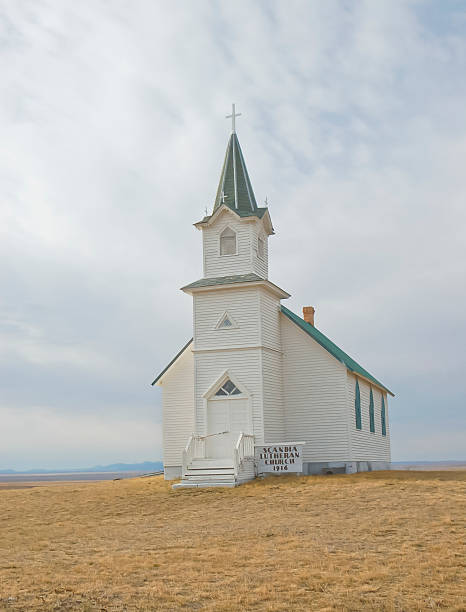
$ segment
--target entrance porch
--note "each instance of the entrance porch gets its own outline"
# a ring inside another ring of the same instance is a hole
[[[233,446],[231,446],[231,432],[226,431],[219,433],[211,434],[204,436],[193,434],[189,439],[182,455],[182,481],[176,484],[172,488],[189,487],[234,487],[255,478],[254,457],[254,438],[253,434],[238,433]],[[218,456],[227,453],[229,448],[231,452],[226,456]]]

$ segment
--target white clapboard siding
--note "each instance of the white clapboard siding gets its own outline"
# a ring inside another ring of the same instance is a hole
[[[181,466],[182,451],[194,429],[194,360],[191,347],[189,345],[161,379],[162,393],[163,423],[163,458],[165,467]]]
[[[263,392],[264,432],[264,442],[273,442],[285,440],[286,432],[283,407],[283,383],[280,318],[279,306],[280,302],[278,298],[264,289],[260,289],[258,293],[259,297],[260,321],[260,343],[263,348],[262,352]]]
[[[259,346],[259,319],[260,315],[259,306],[259,291],[257,287],[246,287],[242,289],[217,289],[207,292],[201,292],[194,295],[194,343],[196,349],[224,348],[238,346]],[[217,324],[226,311],[234,320],[236,327],[216,329]]]
[[[285,316],[280,314],[283,355],[284,414],[288,441],[305,441],[303,456],[304,461],[349,461],[348,427],[346,409],[346,368],[315,341]]]
[[[267,264],[268,244],[266,232],[262,230],[263,222],[256,218],[239,218],[235,213],[226,210],[212,226],[203,228],[203,249],[204,277],[209,278],[247,274],[254,272],[265,278],[267,277]],[[228,227],[236,233],[237,247],[237,254],[220,256],[220,234]],[[265,238],[265,252],[264,259],[259,259],[257,255],[257,239],[258,233]]]
[[[280,320],[281,314],[279,309],[280,305],[279,299],[271,293],[264,289],[260,289],[258,294],[260,302],[259,307],[261,319],[260,322],[261,345],[265,347],[281,350],[281,337]]]
[[[263,227],[263,221],[258,219],[253,222],[249,222],[251,235],[252,247],[252,271],[267,280],[268,276],[268,236]],[[263,257],[259,257],[258,250],[258,240],[260,237],[264,243],[264,253]]]
[[[207,401],[204,396],[227,370],[235,383],[250,394],[249,401],[253,432],[249,432],[258,437],[259,442],[263,442],[262,390],[261,349],[257,348],[245,349],[234,349],[215,351],[195,352],[195,391],[196,413],[196,431],[203,436],[207,433]]]
[[[239,471],[238,478],[238,482],[246,482],[253,479],[255,476],[255,468],[254,459],[246,458],[241,465]]]
[[[361,414],[362,430],[356,429],[355,406],[355,376],[348,372],[347,377],[347,389],[349,426],[351,437],[352,461],[390,461],[390,438],[388,420],[388,407],[387,394],[385,394],[386,436],[382,436],[381,419],[381,392],[377,387],[372,387],[374,402],[375,433],[370,432],[369,401],[370,403],[370,384],[360,378],[359,382],[361,406]]]
[[[283,388],[282,365],[282,354],[276,350],[262,349],[261,353],[262,359],[263,391],[264,436],[264,443],[271,443],[283,440],[286,440],[286,431],[283,406]]]

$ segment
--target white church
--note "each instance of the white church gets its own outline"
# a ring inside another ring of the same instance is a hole
[[[272,458],[266,471],[289,473],[297,463],[301,474],[349,473],[390,468],[390,446],[387,398],[392,392],[315,327],[313,306],[305,306],[301,317],[281,303],[291,295],[269,280],[268,265],[269,239],[274,231],[268,207],[258,207],[235,129],[235,111],[233,107],[232,128],[212,213],[194,225],[203,234],[203,278],[181,288],[193,298],[193,336],[151,384],[162,387],[163,425],[163,457],[165,480],[182,479],[178,486],[235,486],[254,478],[264,470],[262,456]]]

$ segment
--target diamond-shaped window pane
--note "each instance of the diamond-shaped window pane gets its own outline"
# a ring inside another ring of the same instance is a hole
[[[227,380],[221,388],[217,391],[215,395],[218,396],[222,396],[237,395],[241,394],[241,391],[229,380]]]
[[[221,324],[221,327],[230,327],[232,326],[232,322],[227,318],[225,318]]]
[[[231,394],[234,389],[236,388],[234,384],[229,380],[221,387],[229,394]]]

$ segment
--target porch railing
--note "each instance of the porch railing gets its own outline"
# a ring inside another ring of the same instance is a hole
[[[235,475],[238,476],[241,467],[245,459],[249,458],[254,458],[254,435],[250,434],[240,433],[234,451],[234,455]]]
[[[188,467],[194,458],[205,458],[206,454],[206,439],[210,437],[230,433],[226,431],[205,436],[201,436],[197,434],[192,434],[189,439],[182,453],[182,475],[186,474]],[[241,467],[245,459],[249,458],[254,458],[254,435],[250,434],[240,433],[233,451],[234,455],[234,460],[235,474],[238,475]]]
[[[193,459],[198,458],[205,458],[205,436],[201,436],[196,434],[192,434],[189,439],[182,453],[182,474],[185,474],[189,465]]]

